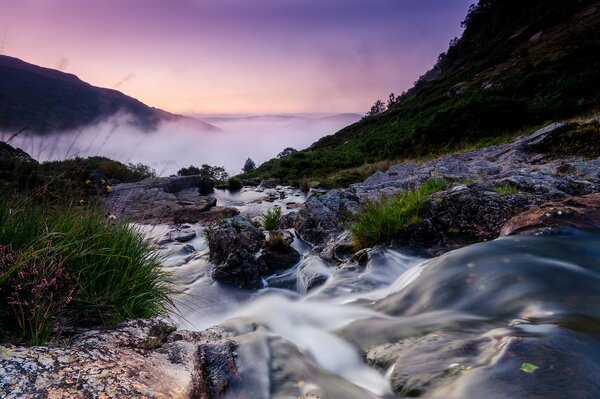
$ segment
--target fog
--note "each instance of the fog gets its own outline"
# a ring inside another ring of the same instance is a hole
[[[361,117],[355,114],[302,116],[298,115],[274,116],[204,116],[204,120],[222,129],[215,131],[202,130],[198,125],[182,122],[163,122],[155,132],[143,132],[130,124],[126,116],[113,117],[104,122],[71,132],[40,135],[21,133],[15,137],[12,133],[0,133],[0,139],[22,149],[39,161],[54,160],[101,155],[126,163],[143,163],[153,167],[160,176],[174,174],[182,167],[205,164],[224,166],[231,175],[240,173],[245,160],[250,157],[258,164],[274,157],[287,146],[303,150],[319,138],[335,132]]]

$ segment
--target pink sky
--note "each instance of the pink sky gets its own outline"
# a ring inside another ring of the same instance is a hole
[[[69,72],[94,85],[118,89],[152,106],[179,113],[291,113],[314,112],[366,112],[375,99],[408,89],[418,77],[433,65],[439,53],[445,50],[450,40],[461,33],[460,24],[472,0],[3,0],[0,4],[0,52],[32,63]]]

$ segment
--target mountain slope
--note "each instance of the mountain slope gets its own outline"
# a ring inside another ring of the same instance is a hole
[[[217,130],[217,128],[205,122],[150,107],[135,99],[115,90],[96,87],[81,80],[75,75],[33,65],[16,58],[0,55],[0,131],[16,132],[24,129],[28,132],[43,133],[76,129],[103,120],[120,112],[130,115],[132,124],[143,130],[154,130],[160,122],[187,119],[196,126],[204,130]]]
[[[532,127],[547,120],[566,118],[600,110],[600,5],[597,0],[546,1],[522,0],[481,0],[469,12],[464,22],[465,30],[461,38],[453,40],[448,51],[440,56],[437,64],[417,81],[414,87],[395,101],[386,112],[365,118],[333,135],[322,138],[307,149],[284,159],[274,159],[260,166],[255,174],[262,177],[277,177],[289,180],[305,177],[323,179],[341,170],[379,161],[423,156],[491,142],[508,133]]]

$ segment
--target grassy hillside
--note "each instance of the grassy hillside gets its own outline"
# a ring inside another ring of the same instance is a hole
[[[436,65],[419,79],[411,90],[401,96],[383,113],[366,117],[333,135],[324,137],[307,149],[281,159],[270,160],[253,172],[252,176],[281,178],[292,182],[302,178],[321,180],[332,185],[344,185],[362,179],[378,165],[369,165],[385,160],[425,157],[468,147],[489,144],[536,126],[546,121],[571,117],[596,111],[600,108],[600,25],[600,5],[597,1],[571,0],[534,1],[530,0],[482,0],[470,9],[463,23],[465,30],[461,37],[451,41],[448,51],[440,56]]]

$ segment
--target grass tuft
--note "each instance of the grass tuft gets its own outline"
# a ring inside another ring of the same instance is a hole
[[[162,269],[160,259],[136,227],[121,221],[109,221],[100,207],[95,205],[77,206],[68,204],[52,205],[27,202],[20,204],[10,200],[0,198],[0,244],[9,245],[16,251],[24,251],[34,258],[58,260],[69,278],[73,295],[64,313],[69,323],[75,326],[118,323],[133,318],[148,318],[164,315],[171,305],[169,277]],[[0,314],[1,322],[7,323],[6,314]],[[7,280],[3,278],[0,282],[0,290]],[[0,309],[5,305],[0,295]]]
[[[511,183],[507,182],[508,183],[503,183],[495,186],[494,189],[495,192],[502,196],[514,195],[518,193],[519,191],[518,187],[515,185]]]
[[[260,216],[262,226],[265,230],[270,231],[276,230],[281,220],[282,212],[281,207],[276,207],[270,210],[269,210],[264,214]]]
[[[364,248],[388,242],[393,238],[396,233],[410,225],[421,221],[421,211],[429,196],[434,193],[442,190],[447,186],[447,182],[442,179],[434,178],[427,181],[417,189],[404,192],[391,199],[386,198],[379,202],[369,202],[356,217],[350,228],[353,244],[356,249]]]

